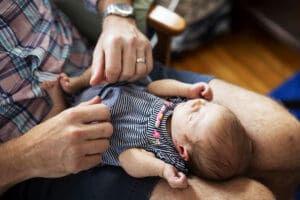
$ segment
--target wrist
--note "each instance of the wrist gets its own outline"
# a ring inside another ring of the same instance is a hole
[[[165,177],[165,173],[167,166],[167,165],[165,162],[162,166],[161,164],[161,167],[158,168],[159,172],[159,177],[163,178],[167,178]]]
[[[115,24],[122,23],[126,23],[127,25],[130,24],[134,26],[136,26],[136,24],[135,19],[130,17],[130,18],[118,16],[116,15],[110,15],[106,17],[105,17],[102,22],[102,26],[103,30],[107,27],[113,27],[117,25]]]

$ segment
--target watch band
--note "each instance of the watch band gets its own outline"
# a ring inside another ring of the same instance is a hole
[[[133,7],[129,4],[125,3],[114,3],[110,5],[103,11],[102,16],[102,18],[104,18],[109,15],[115,15],[123,17],[134,17],[134,11]]]

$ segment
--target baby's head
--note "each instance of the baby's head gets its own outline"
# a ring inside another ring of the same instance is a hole
[[[226,179],[236,175],[242,174],[246,169],[250,161],[252,153],[252,144],[243,127],[235,115],[227,108],[218,104],[201,100],[195,99],[178,106],[175,110],[172,119],[172,137],[179,154],[187,161],[189,168],[193,174],[212,179]]]

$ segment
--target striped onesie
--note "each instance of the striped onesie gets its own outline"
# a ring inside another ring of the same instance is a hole
[[[109,107],[111,114],[111,120],[113,127],[113,134],[110,140],[110,148],[102,154],[103,164],[119,166],[118,156],[124,151],[131,148],[141,148],[154,153],[156,157],[172,165],[182,172],[187,173],[188,171],[184,161],[180,156],[174,145],[171,136],[167,133],[166,124],[168,118],[173,112],[174,108],[168,107],[165,112],[161,121],[160,125],[157,129],[160,133],[160,138],[158,139],[153,136],[157,116],[165,102],[165,99],[158,97],[147,92],[145,87],[139,86],[132,84],[126,84],[119,86],[108,86],[110,87],[99,86],[88,88],[75,98],[75,104],[88,100],[101,93],[102,102]],[[175,105],[182,100],[177,97]]]

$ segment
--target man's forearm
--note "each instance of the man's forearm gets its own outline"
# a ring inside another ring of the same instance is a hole
[[[0,194],[15,184],[25,180],[32,177],[33,175],[33,171],[28,160],[28,149],[26,144],[22,141],[22,137],[19,138],[15,139],[14,139],[5,143],[0,145]]]
[[[254,170],[262,171],[285,170],[300,170],[300,161],[299,157],[300,151],[300,123],[285,109],[277,103],[266,97],[219,80],[215,79],[209,83],[212,88],[214,95],[214,100],[232,110],[240,120],[246,129],[248,134],[254,142],[255,146],[254,158],[251,165]]]

